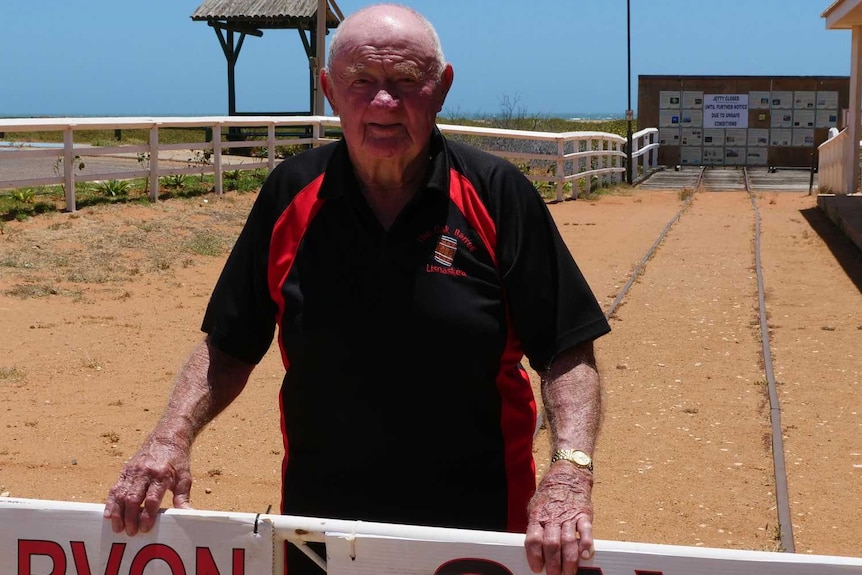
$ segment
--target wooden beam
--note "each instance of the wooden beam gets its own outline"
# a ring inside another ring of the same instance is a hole
[[[320,71],[325,68],[326,60],[325,54],[327,26],[328,4],[328,0],[318,0],[318,6],[316,16],[316,58],[313,82],[314,99],[312,110],[315,115],[324,115],[324,95],[320,85]]]
[[[208,21],[209,25],[215,28],[230,31],[234,31],[258,37],[263,37],[263,32],[255,27],[239,24],[216,21]]]

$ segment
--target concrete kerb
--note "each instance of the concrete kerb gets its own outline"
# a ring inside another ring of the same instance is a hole
[[[858,248],[862,251],[862,194],[835,195],[827,194],[822,194],[817,196],[817,205]]]

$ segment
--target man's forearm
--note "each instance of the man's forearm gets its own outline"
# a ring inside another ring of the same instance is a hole
[[[237,397],[244,388],[254,366],[232,357],[217,349],[205,340],[196,347],[177,377],[171,392],[166,409],[153,435],[170,434],[174,439],[190,446],[199,432]]]
[[[547,371],[541,373],[543,402],[550,432],[552,452],[562,449],[578,449],[592,455],[601,419],[601,390],[592,341],[564,351],[556,357]]]

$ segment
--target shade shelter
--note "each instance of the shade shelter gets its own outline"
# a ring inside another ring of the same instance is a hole
[[[310,104],[308,113],[324,115],[324,96],[319,87],[318,72],[325,64],[325,37],[328,30],[336,28],[343,19],[343,15],[334,0],[205,0],[191,16],[191,20],[205,22],[214,29],[227,61],[228,96],[228,115],[254,114],[249,112],[239,113],[236,108],[235,71],[238,58],[246,36],[262,37],[265,30],[297,30],[309,61]],[[326,17],[318,19],[318,14],[325,12]]]
[[[851,52],[851,69],[849,99],[849,110],[847,120],[847,148],[844,153],[844,189],[848,193],[856,193],[860,170],[858,158],[860,135],[860,110],[862,110],[862,0],[837,0],[823,12],[822,16],[826,21],[826,29],[843,29],[852,31]]]

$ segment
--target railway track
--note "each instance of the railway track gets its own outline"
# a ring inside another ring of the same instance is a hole
[[[787,483],[787,476],[781,422],[781,412],[774,374],[766,307],[763,277],[763,265],[760,246],[761,240],[760,215],[753,189],[751,175],[747,169],[707,168],[703,167],[697,170],[687,169],[669,173],[674,188],[690,191],[679,211],[671,218],[635,268],[630,277],[606,311],[606,316],[610,318],[615,314],[663,244],[675,225],[690,207],[696,195],[710,192],[731,191],[746,193],[751,203],[754,253],[753,269],[756,273],[757,285],[757,304],[760,338],[762,347],[760,361],[763,367],[768,392],[772,455],[776,518],[781,547],[785,552],[795,552]],[[657,185],[669,187],[668,177]]]

